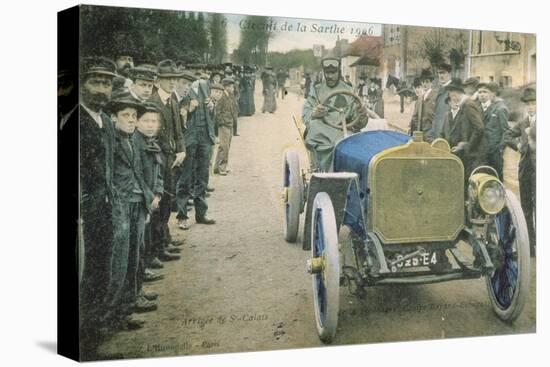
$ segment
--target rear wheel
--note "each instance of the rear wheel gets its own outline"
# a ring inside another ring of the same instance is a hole
[[[303,194],[303,183],[301,175],[298,152],[294,149],[285,150],[283,166],[283,192],[284,218],[284,236],[286,241],[291,242],[296,242],[299,226],[299,219],[302,208]]]
[[[339,287],[340,271],[337,228],[333,206],[329,194],[322,192],[316,195],[313,205],[312,212],[311,241],[311,256],[310,270],[312,274],[313,296],[316,325],[320,340],[326,343],[331,343],[335,335],[338,321],[339,301]]]
[[[493,228],[502,254],[501,260],[497,263],[495,271],[491,274],[487,275],[486,280],[489,296],[494,312],[503,321],[512,322],[521,314],[529,291],[530,268],[529,240],[526,222],[519,202],[513,193],[507,189],[506,194],[506,205],[500,213],[496,216]]]

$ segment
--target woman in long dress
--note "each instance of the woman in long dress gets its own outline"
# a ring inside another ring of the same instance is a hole
[[[276,102],[276,97],[277,85],[275,73],[273,72],[271,67],[267,67],[262,76],[263,90],[264,102],[262,108],[262,113],[267,113],[265,112],[274,113],[277,107]]]
[[[245,67],[244,75],[241,79],[240,87],[239,110],[239,116],[250,116],[254,114],[255,110],[254,104],[253,87],[252,83],[253,83],[252,75],[249,69]]]

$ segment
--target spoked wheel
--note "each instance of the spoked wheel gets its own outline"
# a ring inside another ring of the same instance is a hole
[[[528,232],[524,216],[520,204],[512,191],[506,190],[506,205],[501,212],[495,218],[494,228],[499,245],[502,252],[501,260],[496,265],[497,267],[493,273],[486,276],[486,281],[490,300],[495,313],[503,321],[512,322],[521,314],[529,291],[530,271],[530,258]]]
[[[286,151],[285,150],[283,168],[283,190],[284,220],[284,236],[286,241],[291,242],[295,242],[297,237],[299,226],[299,219],[302,208],[303,194],[303,185],[300,168],[298,152],[294,149],[290,149]]]
[[[339,287],[340,271],[337,228],[333,206],[329,195],[324,192],[316,194],[312,210],[311,243],[311,252],[312,258],[309,263],[309,271],[312,275],[313,296],[316,326],[320,340],[325,343],[331,343],[335,335],[338,321],[339,301]]]
[[[342,95],[346,95],[352,98],[352,100],[356,103],[355,105],[359,110],[363,105],[360,97],[352,91],[343,89],[339,89],[330,93],[325,97],[321,103],[323,105],[329,107],[328,101],[333,97]],[[338,129],[342,129],[342,123],[340,122],[335,123],[323,117],[323,122],[328,125]],[[359,122],[361,117],[358,113],[355,119],[345,124],[345,128],[349,129]],[[339,106],[340,111],[346,106]],[[333,106],[329,108],[334,108]]]

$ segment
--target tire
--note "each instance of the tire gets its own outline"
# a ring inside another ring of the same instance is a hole
[[[522,311],[529,291],[530,273],[530,257],[529,238],[525,218],[519,202],[511,191],[506,190],[506,206],[495,218],[495,227],[500,247],[504,253],[504,260],[501,267],[485,277],[489,296],[493,310],[500,319],[507,322],[511,322],[518,318]]]
[[[312,211],[311,242],[311,253],[312,257],[324,257],[324,266],[321,272],[316,274],[312,274],[312,282],[314,306],[316,325],[319,337],[322,342],[327,344],[331,343],[335,335],[338,321],[339,303],[339,287],[340,271],[337,228],[333,206],[329,194],[322,192],[317,194],[314,200]]]
[[[293,149],[285,150],[283,166],[283,190],[287,193],[283,195],[284,217],[284,237],[287,242],[295,242],[298,234],[300,214],[302,210],[303,192],[303,185],[298,154],[297,150]]]

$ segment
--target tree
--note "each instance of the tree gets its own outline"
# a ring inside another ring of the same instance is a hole
[[[214,13],[210,15],[208,22],[208,34],[210,42],[209,62],[216,64],[221,63],[227,53],[227,28],[226,30],[227,21],[224,15],[218,13]]]
[[[233,61],[237,63],[252,63],[258,65],[265,66],[267,59],[267,53],[269,40],[272,36],[272,34],[269,26],[272,21],[271,17],[257,16],[246,16],[244,24],[250,25],[241,29],[239,46],[233,54]]]
[[[274,69],[282,69],[286,70],[292,68],[303,66],[305,70],[311,70],[311,71],[320,69],[320,65],[318,59],[314,55],[312,49],[302,50],[296,49],[284,53],[278,52],[269,52],[267,58],[270,65],[274,67]]]
[[[464,31],[455,29],[435,28],[427,33],[422,39],[419,46],[419,51],[422,56],[429,61],[433,68],[435,67],[443,62],[449,61],[455,73],[462,69],[464,65],[464,60],[466,56],[467,42]]]
[[[207,34],[206,23],[203,13],[189,13],[177,11],[131,8],[92,6],[83,5],[82,10],[80,38],[81,42],[82,55],[101,55],[112,58],[119,54],[124,53],[133,56],[136,63],[146,62],[155,63],[167,58],[184,60],[186,62],[205,62],[204,57],[210,46]]]

